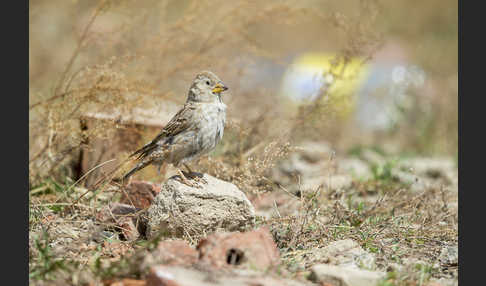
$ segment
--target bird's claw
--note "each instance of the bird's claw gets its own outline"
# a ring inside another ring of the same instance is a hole
[[[189,180],[185,174],[181,171],[180,170],[180,175],[181,183],[182,183],[190,187],[199,188],[199,189],[203,187],[199,183],[201,178],[200,178],[196,176],[188,176],[192,179]],[[203,179],[204,181],[202,182],[205,182],[205,180]],[[199,179],[196,179],[197,178]]]
[[[197,183],[208,184],[208,181],[202,177],[196,176],[195,175],[192,179],[196,181]]]
[[[185,179],[186,180],[182,179],[181,182],[182,183],[190,187],[202,189],[200,188],[202,188],[204,187],[197,182],[193,182],[189,180]]]

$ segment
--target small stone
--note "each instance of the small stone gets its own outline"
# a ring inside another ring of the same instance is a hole
[[[382,155],[375,151],[370,149],[366,149],[362,151],[361,154],[362,159],[366,161],[370,164],[380,166],[384,165],[386,161]]]
[[[346,239],[333,242],[326,247],[314,250],[315,255],[320,261],[327,260],[332,264],[341,266],[345,266],[357,269],[364,267],[368,269],[373,269],[376,267],[375,262],[375,257],[371,254],[362,249],[360,245],[356,242],[350,239]]]
[[[144,286],[146,285],[146,281],[142,280],[138,280],[125,278],[125,279],[111,283],[110,286]]]
[[[424,261],[416,258],[403,258],[402,261],[403,265],[408,266],[425,265],[427,265],[428,264]]]
[[[185,284],[180,284],[176,282],[175,277],[176,276],[172,273],[173,269],[168,268],[164,266],[157,266],[151,267],[148,275],[146,279],[146,286],[181,286]]]
[[[290,187],[290,190],[294,191],[307,190],[317,190],[321,185],[324,189],[335,190],[341,190],[350,188],[352,185],[352,179],[350,175],[344,174],[342,175],[338,174],[336,175],[332,175],[318,176],[307,178],[304,177],[300,185],[295,185]]]
[[[435,158],[413,158],[404,160],[399,164],[401,168],[410,169],[415,174],[430,180],[440,180],[445,183],[454,185],[457,184],[457,167],[453,159],[449,158],[444,158],[439,157]]]
[[[320,164],[310,163],[306,161],[301,159],[299,155],[294,153],[289,155],[288,159],[284,160],[280,163],[278,168],[279,172],[274,179],[283,179],[282,176],[291,178],[298,176],[311,177],[317,174],[322,173],[322,167]]]
[[[456,277],[456,279],[438,278],[440,279],[432,278],[431,278],[426,286],[458,286],[458,281]]]
[[[183,268],[179,266],[165,266],[159,265],[151,268],[147,279],[147,286],[212,286],[216,285],[247,286],[309,286],[314,285],[307,281],[301,281],[294,279],[287,279],[280,277],[276,277],[270,273],[264,274],[248,270],[243,272],[236,269],[232,272],[207,269],[203,271],[194,269]]]
[[[106,240],[117,240],[120,238],[119,237],[118,233],[111,231],[104,230],[100,228],[100,229],[95,230],[91,235],[91,240],[97,243],[101,243],[105,241]]]
[[[458,263],[458,249],[457,245],[453,245],[455,246],[447,246],[442,248],[441,253],[439,257],[440,262],[444,265],[457,265]]]
[[[131,205],[137,208],[141,209],[148,208],[152,203],[155,197],[160,191],[160,186],[156,184],[150,182],[142,181],[132,181],[129,185],[128,184],[122,193],[122,196],[120,200],[120,203]]]
[[[327,283],[332,285],[349,286],[372,286],[377,285],[378,282],[385,277],[385,273],[380,272],[376,272],[365,270],[360,270],[352,268],[346,267],[323,264],[316,264],[311,269],[311,273],[309,277],[310,280],[317,283]]]
[[[120,229],[123,237],[121,238],[128,241],[133,241],[139,238],[140,234],[132,218],[130,217],[122,217],[117,221],[117,225]]]
[[[303,159],[311,163],[315,163],[321,160],[328,160],[332,157],[334,152],[331,147],[329,143],[325,142],[318,142],[308,141],[299,144],[299,152]]]
[[[366,163],[359,159],[355,158],[343,158],[338,161],[338,172],[341,173],[345,174],[349,174],[357,178],[366,179],[370,178],[372,174],[369,167]]]
[[[101,209],[96,215],[96,219],[99,221],[104,223],[109,222],[114,222],[118,217],[122,216],[136,213],[139,209],[133,206],[127,204],[117,203],[113,203]]]
[[[280,259],[279,252],[267,227],[262,227],[257,230],[243,233],[216,233],[209,236],[205,239],[201,240],[197,248],[200,253],[200,262],[208,264],[216,268],[232,266],[240,266],[265,270],[280,263]]]
[[[115,230],[119,232],[124,240],[132,241],[138,239],[142,235],[141,232],[143,233],[145,228],[145,220],[140,218],[136,213],[140,210],[133,206],[125,204],[115,203],[109,205],[96,214],[96,219],[105,224],[110,224],[115,225]]]
[[[397,263],[389,263],[386,269],[387,272],[396,272],[403,271],[401,270],[405,267],[404,266]]]
[[[428,283],[424,285],[426,286],[444,286],[440,284],[441,283],[435,282],[428,282]]]
[[[198,260],[199,255],[198,251],[191,247],[186,241],[182,240],[168,240],[159,242],[157,248],[147,255],[145,256],[143,264],[141,269],[145,269],[151,266],[156,264],[189,266],[195,264]]]

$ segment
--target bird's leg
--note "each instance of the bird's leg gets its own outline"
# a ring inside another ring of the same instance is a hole
[[[185,164],[183,164],[186,169],[188,170],[189,174],[192,174],[193,172],[189,167],[188,165],[184,163]]]
[[[158,176],[160,176],[160,171],[162,164],[159,164],[157,171]]]
[[[126,186],[130,185],[132,180],[132,176],[130,176],[127,180],[123,180],[122,178],[122,186]]]
[[[207,184],[207,181],[202,177],[198,177],[200,176],[196,175],[196,172],[194,172],[190,169],[188,165],[184,163],[185,168],[189,171],[189,175],[191,178],[192,179],[198,182],[202,182],[201,183]]]
[[[182,183],[183,183],[191,187],[201,188],[201,186],[196,183],[191,182],[188,180],[180,169],[178,169],[178,172],[181,178]]]

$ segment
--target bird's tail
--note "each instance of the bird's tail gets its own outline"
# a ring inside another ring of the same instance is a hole
[[[127,179],[136,172],[144,168],[150,164],[152,162],[148,161],[143,161],[139,163],[133,168],[123,176],[122,181],[126,181],[126,179]]]

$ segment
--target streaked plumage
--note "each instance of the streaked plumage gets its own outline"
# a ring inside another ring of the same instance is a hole
[[[132,154],[131,157],[137,156],[138,164],[123,177],[124,180],[145,167],[151,164],[160,166],[165,163],[170,163],[177,167],[212,151],[223,137],[226,115],[226,106],[221,99],[221,93],[228,89],[215,74],[209,71],[205,71],[198,74],[194,80],[189,90],[187,100],[182,109],[176,113],[176,114],[153,140]],[[179,172],[183,178],[186,184],[187,181],[183,174]]]

